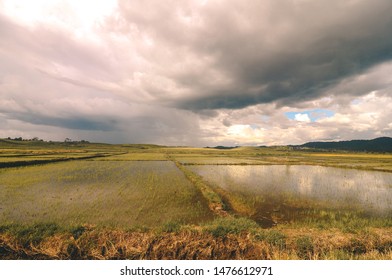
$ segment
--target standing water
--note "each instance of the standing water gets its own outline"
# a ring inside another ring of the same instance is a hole
[[[202,166],[191,166],[192,170],[214,185],[219,187],[232,194],[242,198],[244,202],[254,208],[253,218],[260,221],[269,222],[273,214],[281,219],[286,220],[294,219],[299,210],[310,209],[335,209],[353,210],[372,215],[381,216],[392,216],[392,173],[317,166],[295,165],[266,165],[240,166],[236,165],[218,166],[206,165]]]

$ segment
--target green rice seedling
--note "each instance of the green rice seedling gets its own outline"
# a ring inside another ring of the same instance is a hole
[[[25,224],[52,222],[70,225],[76,225],[85,223],[118,227],[149,226],[158,226],[172,220],[182,220],[195,223],[211,219],[212,215],[205,200],[198,191],[171,162],[136,162],[126,161],[122,162],[80,161],[29,167],[18,169],[7,170],[0,173],[0,180],[2,187],[0,191],[1,208],[0,213],[0,223],[6,223],[11,222]]]

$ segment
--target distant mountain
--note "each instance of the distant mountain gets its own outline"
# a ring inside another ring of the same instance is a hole
[[[206,148],[220,149],[225,150],[238,148],[240,146],[233,146],[235,147],[227,146],[221,146],[209,147],[207,146]]]
[[[320,149],[329,149],[340,150],[357,151],[380,152],[392,152],[392,138],[388,137],[381,137],[376,139],[368,140],[352,140],[348,141],[328,142],[309,142],[302,145],[296,147],[302,147]]]

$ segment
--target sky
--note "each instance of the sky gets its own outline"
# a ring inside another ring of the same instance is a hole
[[[388,0],[265,0],[261,1],[223,0],[156,1],[144,0],[82,0],[0,0],[0,137],[18,137],[62,141],[66,138],[96,142],[119,143],[147,143],[184,146],[245,145],[275,145],[300,144],[311,141],[334,141],[356,139],[370,139],[383,136],[392,137],[392,1]]]

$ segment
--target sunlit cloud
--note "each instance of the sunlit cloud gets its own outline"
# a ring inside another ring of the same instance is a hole
[[[298,113],[294,115],[294,119],[301,122],[309,122],[311,121],[308,114],[304,113]]]

